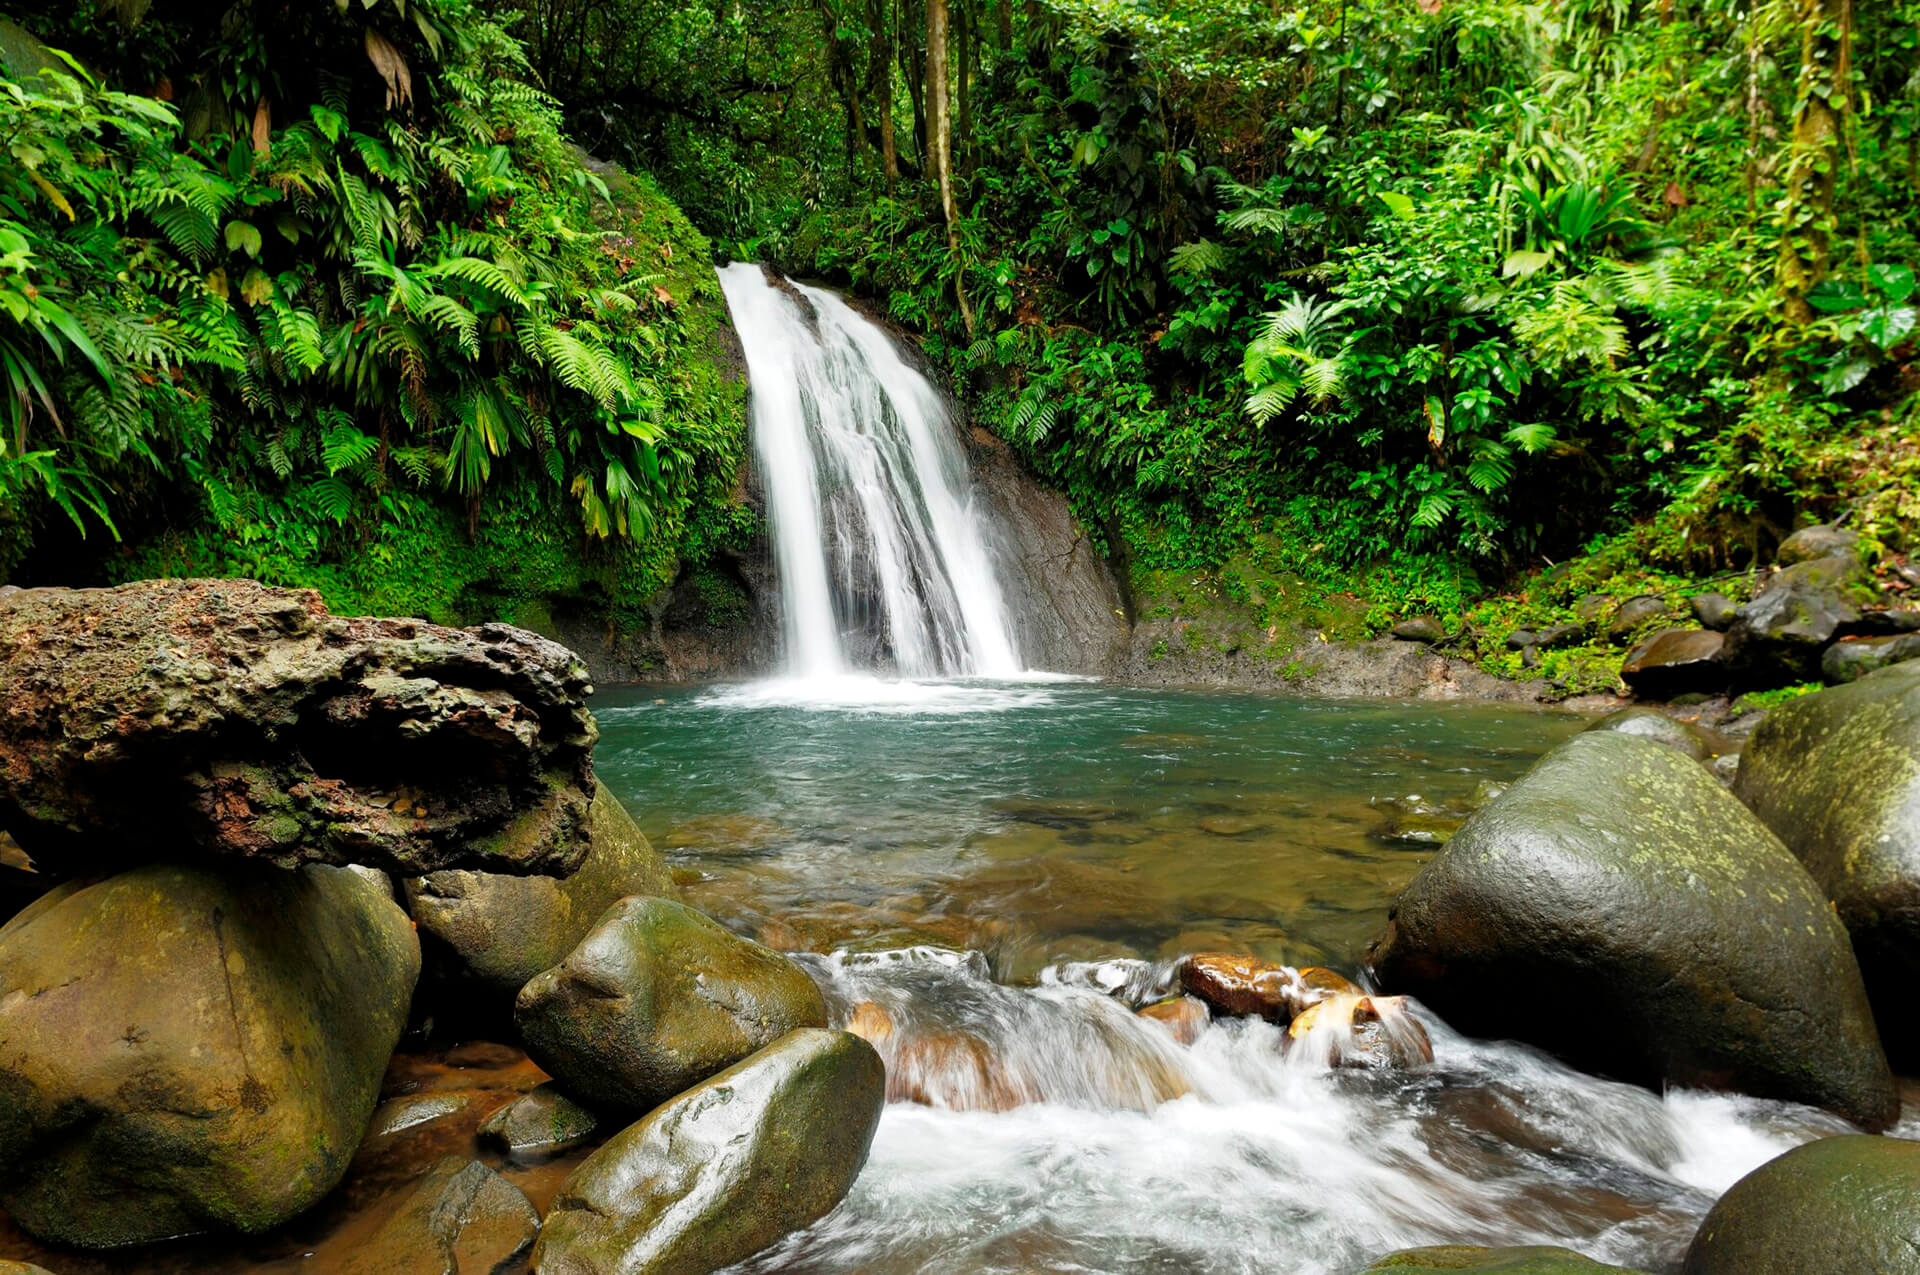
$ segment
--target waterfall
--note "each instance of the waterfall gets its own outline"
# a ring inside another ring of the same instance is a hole
[[[784,656],[789,674],[812,680],[887,666],[904,678],[1017,675],[1023,668],[956,427],[939,392],[903,358],[890,337],[831,292],[777,279],[759,265],[731,264],[718,272],[744,350],[750,379],[752,440],[766,495],[781,587]]]

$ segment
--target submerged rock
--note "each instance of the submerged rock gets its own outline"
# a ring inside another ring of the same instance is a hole
[[[1884,1034],[1897,1057],[1920,1057],[1920,1024],[1914,1023],[1912,991],[1920,975],[1920,662],[1885,669],[1850,684],[1795,699],[1775,709],[1755,730],[1744,752],[1734,791],[1803,862],[1848,929]]]
[[[1145,1006],[1137,1011],[1138,1016],[1157,1022],[1167,1029],[1181,1045],[1192,1045],[1209,1025],[1211,1016],[1205,1003],[1192,995],[1181,995]]]
[[[1636,694],[1654,698],[1667,698],[1686,693],[1724,689],[1729,679],[1721,657],[1726,638],[1720,633],[1709,630],[1665,629],[1649,637],[1630,652],[1622,664],[1621,678]]]
[[[1674,749],[1697,761],[1702,761],[1723,751],[1723,743],[1704,729],[1651,708],[1635,707],[1615,711],[1584,729],[1588,731],[1611,731],[1641,737]]]
[[[208,1230],[264,1231],[303,1211],[335,1185],[361,1139],[404,1023],[420,957],[414,933],[377,876],[315,866],[294,872],[239,863],[225,867],[148,866],[88,886],[70,885],[44,897],[0,931],[0,1199],[23,1227],[49,1240],[92,1247],[137,1244]]]
[[[631,895],[670,897],[675,893],[670,871],[621,804],[603,785],[596,783],[588,820],[589,852],[577,871],[564,879],[445,869],[403,883],[408,909],[429,941],[426,950],[428,976],[452,984],[453,997],[438,998],[457,1010],[461,992],[477,987],[487,1003],[474,1009],[497,1007],[504,1017],[520,989],[538,974],[562,962],[611,904]]]
[[[1313,1004],[1337,994],[1356,994],[1361,990],[1334,971],[1312,966],[1295,969],[1252,957],[1228,953],[1197,953],[1182,961],[1179,973],[1182,988],[1220,1013],[1231,1015],[1255,1015],[1284,1022]]]
[[[509,1269],[531,1249],[540,1226],[539,1217],[523,1192],[489,1167],[456,1155],[441,1159],[340,1266],[341,1275],[484,1275]]]
[[[43,871],[65,876],[207,852],[291,863],[363,863],[407,874],[460,864],[509,871],[570,871],[585,853],[593,730],[585,669],[566,649],[521,630],[498,624],[460,631],[413,620],[332,617],[313,591],[273,589],[248,580],[156,580],[109,589],[33,589],[0,596],[0,820]]]
[[[1581,733],[1550,753],[1501,797],[1478,812],[1402,893],[1369,956],[1384,991],[1415,995],[1453,1025],[1473,1035],[1524,1039],[1558,1052],[1589,1070],[1655,1086],[1673,1084],[1733,1090],[1827,1107],[1871,1129],[1886,1127],[1899,1105],[1846,934],[1815,883],[1782,844],[1703,768],[1673,750],[1631,735],[1608,731]]]
[[[633,896],[610,906],[566,960],[531,980],[518,996],[515,1016],[530,1056],[573,1094],[594,1104],[643,1111],[742,1059],[796,1028],[826,1025],[825,1003],[814,981],[792,961],[728,931],[699,912],[670,900]]]
[[[1290,1050],[1303,1049],[1320,1053],[1328,1066],[1365,1068],[1406,1067],[1434,1060],[1432,1046],[1425,1028],[1406,1011],[1405,998],[1338,994],[1307,1007],[1293,1019],[1288,1028]]]
[[[1361,1275],[1418,1275],[1442,1272],[1483,1272],[1487,1275],[1647,1275],[1643,1272],[1601,1263],[1564,1248],[1549,1246],[1494,1248],[1470,1246],[1437,1246],[1405,1250],[1388,1256],[1369,1267]]]
[[[532,1263],[540,1275],[657,1275],[713,1271],[734,1264],[825,1215],[843,1198],[863,1166],[883,1108],[886,1079],[880,1058],[866,1041],[844,1031],[798,1030],[653,1111],[588,1157],[566,1182],[547,1217]]]
[[[539,1086],[497,1110],[482,1123],[478,1131],[479,1139],[517,1157],[556,1155],[588,1142],[601,1123],[599,1118],[591,1111],[572,1100],[554,1084],[548,1083]]]
[[[1685,1257],[1684,1275],[1905,1275],[1920,1269],[1920,1142],[1858,1135],[1823,1138],[1774,1158],[1736,1183],[1710,1210]]]

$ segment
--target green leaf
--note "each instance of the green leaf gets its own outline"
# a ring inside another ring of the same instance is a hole
[[[1916,286],[1915,273],[1911,267],[1898,264],[1876,264],[1868,267],[1867,276],[1869,281],[1889,303],[1897,304],[1904,301],[1914,293]]]
[[[249,257],[258,258],[263,245],[262,233],[249,223],[235,220],[227,224],[224,236],[228,249],[245,251]]]
[[[1416,216],[1416,206],[1414,200],[1402,193],[1391,191],[1382,191],[1377,193],[1396,218],[1409,221]]]
[[[1526,278],[1536,273],[1551,263],[1552,257],[1548,253],[1530,250],[1518,250],[1508,256],[1502,266],[1502,276]]]

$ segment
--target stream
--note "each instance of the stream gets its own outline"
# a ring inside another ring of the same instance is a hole
[[[619,691],[600,697],[599,771],[669,857],[688,900],[740,931],[797,954],[826,988],[838,1021],[878,1011],[909,1066],[853,1193],[835,1213],[748,1264],[753,1272],[1347,1272],[1390,1249],[1424,1243],[1562,1243],[1603,1259],[1671,1271],[1712,1199],[1747,1171],[1800,1141],[1848,1128],[1830,1115],[1786,1104],[1682,1091],[1661,1095],[1581,1074],[1519,1044],[1467,1041],[1419,1009],[1436,1051],[1432,1065],[1374,1071],[1333,1069],[1304,1049],[1282,1056],[1280,1030],[1258,1020],[1216,1020],[1189,1047],[1133,1009],[1169,991],[1170,962],[1186,952],[1229,950],[1361,976],[1365,948],[1395,895],[1463,815],[1583,723],[1578,717],[1506,706],[1320,702],[1258,695],[1147,692],[1070,680],[910,683],[844,681]],[[1899,1133],[1920,1134],[1911,1106]]]

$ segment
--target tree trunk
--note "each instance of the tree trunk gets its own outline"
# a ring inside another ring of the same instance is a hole
[[[971,337],[974,326],[972,313],[966,297],[960,264],[957,225],[959,218],[953,184],[951,149],[951,124],[948,105],[948,40],[949,18],[948,0],[926,0],[927,34],[925,86],[927,141],[927,167],[937,184],[947,227],[950,256],[955,268],[955,294],[967,332]]]
[[[1776,277],[1789,321],[1806,324],[1814,317],[1805,295],[1824,278],[1830,266],[1833,205],[1845,121],[1851,89],[1851,0],[1798,0],[1802,36],[1802,59],[1780,231],[1781,245]],[[1827,28],[1837,18],[1837,36]]]
[[[968,168],[967,150],[972,138],[970,84],[972,76],[974,45],[973,25],[964,3],[954,12],[957,62],[957,122],[954,131],[960,142],[960,168]]]
[[[869,17],[873,32],[873,41],[869,51],[869,88],[878,116],[879,145],[884,175],[890,189],[897,182],[900,172],[894,126],[894,33],[897,25],[890,19],[889,6],[881,0],[869,0]]]

